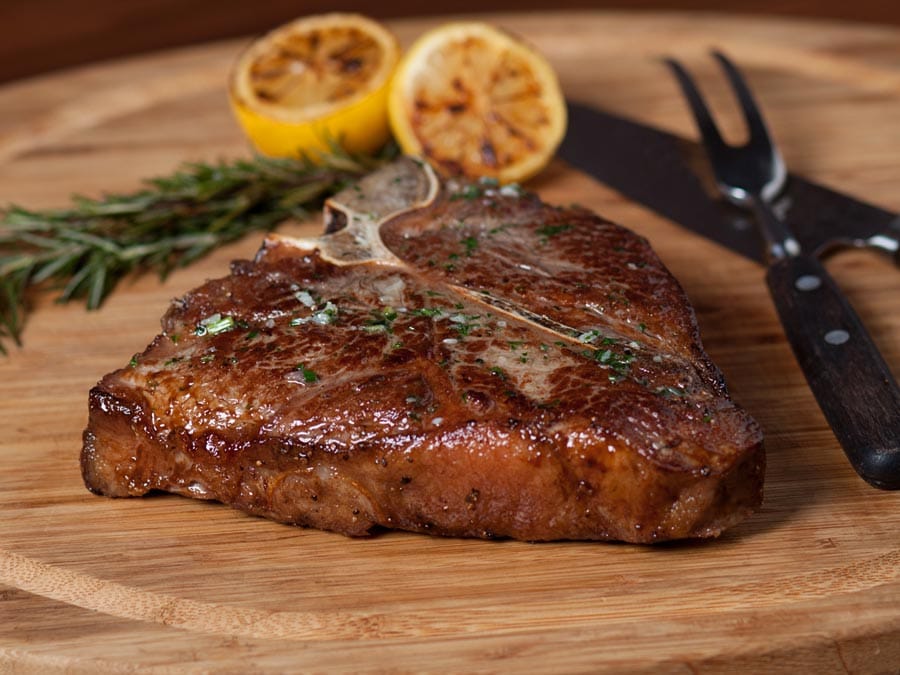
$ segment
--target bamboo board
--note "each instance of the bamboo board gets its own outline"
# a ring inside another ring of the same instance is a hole
[[[900,667],[900,493],[876,492],[852,473],[795,365],[764,286],[762,269],[668,223],[557,161],[530,186],[551,202],[583,204],[647,236],[692,298],[708,352],[724,372],[734,397],[756,417],[766,432],[769,463],[764,508],[718,541],[645,547],[610,544],[481,542],[389,533],[362,540],[268,523],[213,504],[169,496],[114,501],[92,496],[82,486],[77,463],[90,386],[149,342],[169,301],[205,279],[226,274],[229,259],[252,256],[261,239],[254,235],[161,282],[148,277],[126,282],[97,313],[41,299],[28,323],[23,347],[0,361],[0,671],[32,672],[359,671],[701,672],[896,672]],[[597,12],[488,16],[530,40],[551,59],[569,96],[689,136],[694,133],[683,103],[659,55],[682,57],[703,78],[716,107],[728,115],[727,97],[705,52],[715,45],[744,65],[792,171],[900,212],[900,32],[893,29],[708,15]],[[132,190],[143,177],[166,174],[182,161],[240,156],[249,152],[228,110],[223,83],[241,40],[98,65],[0,88],[0,201],[40,207],[63,205],[69,194]],[[848,251],[829,263],[896,373],[900,372],[900,274],[884,256]],[[437,18],[393,23],[405,44]],[[294,230],[311,235],[320,226],[313,221]]]

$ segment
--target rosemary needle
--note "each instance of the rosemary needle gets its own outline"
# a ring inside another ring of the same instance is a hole
[[[75,196],[69,209],[33,211],[14,205],[0,210],[0,353],[6,353],[6,341],[19,343],[29,306],[28,297],[35,287],[56,286],[60,303],[81,297],[89,309],[97,308],[125,275],[154,271],[163,278],[173,269],[187,265],[220,246],[233,241],[252,231],[269,230],[288,217],[306,218],[324,199],[350,184],[397,152],[392,146],[376,156],[351,155],[335,146],[314,162],[307,158],[293,159],[257,157],[213,164],[188,163],[171,175],[147,180],[144,188],[132,194],[106,195],[97,199]]]

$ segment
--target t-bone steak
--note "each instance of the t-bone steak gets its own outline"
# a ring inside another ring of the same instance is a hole
[[[269,235],[254,261],[233,262],[230,276],[208,282],[174,301],[162,320],[162,333],[127,366],[106,376],[91,391],[80,466],[90,491],[118,498],[161,490],[225,503],[253,515],[358,536],[382,527],[464,537],[510,537],[524,540],[607,539],[641,543],[714,535],[742,520],[761,502],[764,467],[762,436],[756,423],[729,398],[721,374],[703,351],[693,311],[682,289],[644,239],[579,207],[552,207],[512,186],[442,183],[428,167],[401,158],[331,199],[325,207],[326,235],[311,240]]]

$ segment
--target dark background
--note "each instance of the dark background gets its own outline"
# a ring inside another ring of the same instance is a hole
[[[305,14],[329,11],[358,11],[377,18],[500,11],[537,11],[548,9],[700,10],[859,21],[900,25],[900,3],[896,0],[731,0],[699,0],[676,2],[669,0],[635,0],[631,2],[603,0],[559,0],[549,3],[532,0],[433,0],[426,2],[407,0],[385,0],[375,3],[281,0],[0,0],[0,82],[29,76],[68,66],[130,54],[222,38],[259,33],[289,19]]]

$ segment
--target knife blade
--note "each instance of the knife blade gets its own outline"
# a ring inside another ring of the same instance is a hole
[[[702,150],[698,144],[672,134],[578,102],[568,102],[568,131],[557,153],[564,160],[632,200],[648,207],[659,214],[745,257],[763,263],[763,241],[750,217],[720,197]],[[792,173],[780,198],[773,207],[794,233],[802,248],[821,258],[840,248],[868,246],[893,256],[896,264],[900,265],[900,215],[833,190]]]

